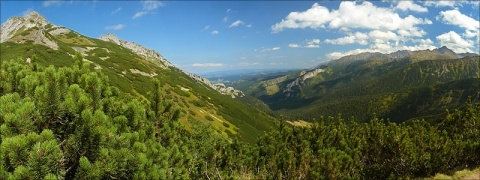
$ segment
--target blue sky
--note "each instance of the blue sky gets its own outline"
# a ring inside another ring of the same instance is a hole
[[[54,24],[67,27],[87,36],[97,38],[102,34],[113,33],[122,39],[138,43],[150,49],[154,49],[175,65],[190,72],[197,73],[237,69],[310,68],[322,62],[361,52],[380,52],[387,53],[399,50],[409,50],[432,49],[445,45],[457,52],[472,52],[479,53],[479,2],[473,1],[351,1],[347,2],[337,1],[302,1],[298,2],[278,1],[106,1],[1,1],[1,24],[13,16],[22,16],[31,11],[37,11]]]

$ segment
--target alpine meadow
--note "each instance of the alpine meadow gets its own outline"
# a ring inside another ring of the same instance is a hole
[[[271,179],[480,179],[480,22],[478,1],[297,1],[57,1],[1,1],[0,78],[0,179]]]

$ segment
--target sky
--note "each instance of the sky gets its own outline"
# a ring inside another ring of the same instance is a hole
[[[479,45],[480,38],[479,1],[427,1],[386,0],[382,1],[191,1],[1,1],[1,24],[13,16],[22,16],[34,10],[47,18],[51,23],[69,28],[88,37],[97,38],[103,34],[112,33],[124,40],[135,42],[158,52],[176,66],[189,72],[196,73],[243,69],[277,69],[310,68],[327,61],[347,55],[368,52],[390,53],[399,50],[414,50],[433,49],[446,46],[458,53],[471,52],[480,54]]]

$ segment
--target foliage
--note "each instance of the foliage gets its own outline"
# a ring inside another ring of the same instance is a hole
[[[178,121],[183,112],[174,103],[165,101],[161,80],[153,80],[149,95],[144,97],[130,95],[109,84],[108,77],[99,71],[92,71],[88,64],[77,63],[70,67],[35,67],[20,60],[3,62],[0,71],[0,107],[0,175],[8,179],[206,179],[219,179],[369,179],[406,178],[428,177],[440,172],[447,173],[466,167],[480,167],[480,103],[467,102],[462,109],[447,111],[445,117],[436,125],[431,125],[423,120],[412,120],[407,123],[397,124],[374,117],[367,123],[360,123],[354,118],[345,119],[341,116],[321,118],[307,127],[293,127],[280,120],[274,130],[266,132],[252,145],[235,139],[229,140],[215,135],[208,126],[197,121],[192,123],[197,131],[187,131]],[[229,130],[225,130],[228,135],[233,133]]]

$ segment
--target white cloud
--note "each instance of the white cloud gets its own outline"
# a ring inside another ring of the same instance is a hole
[[[399,37],[394,33],[390,31],[383,31],[375,30],[370,32],[369,31],[369,35],[370,39],[381,40],[387,41],[392,40],[396,41],[399,40]]]
[[[466,38],[472,38],[477,37],[475,40],[477,47],[480,42],[480,21],[474,19],[468,16],[463,14],[456,9],[453,10],[443,11],[440,12],[439,16],[437,16],[437,19],[441,19],[445,24],[449,24],[458,26],[464,29],[465,29],[465,33],[461,34]],[[467,49],[462,49],[464,50],[459,50],[462,51],[467,51]]]
[[[240,20],[238,20],[234,22],[229,26],[229,28],[236,27],[240,25],[244,24],[244,22]]]
[[[457,3],[458,2],[452,1],[447,1],[443,0],[433,1],[429,0],[431,1],[425,1],[424,4],[426,6],[444,7],[455,7]]]
[[[304,47],[309,48],[319,48],[320,40],[318,39],[313,39],[309,41],[307,41],[307,45]]]
[[[264,48],[261,50],[262,52],[271,51],[276,51],[282,49],[279,47],[275,47],[271,48]],[[256,49],[255,51],[257,51]]]
[[[442,34],[436,37],[440,42],[440,43],[442,46],[446,46],[450,48],[456,52],[459,53],[469,52],[473,52],[470,48],[474,47],[473,43],[472,41],[463,39],[462,37],[455,32],[453,31],[449,31],[449,32]]]
[[[147,14],[149,13],[145,11],[142,11],[140,12],[135,13],[133,17],[131,18],[134,19],[135,19]]]
[[[158,1],[142,1],[142,5],[143,5],[142,11],[136,12],[132,18],[133,19],[135,19],[143,16],[150,13],[155,10],[165,5],[162,2]]]
[[[288,45],[289,47],[294,48],[298,48],[301,46],[298,44],[292,43]]]
[[[197,67],[221,67],[225,66],[225,64],[219,63],[195,63],[190,66]]]
[[[433,45],[433,41],[429,39],[417,39],[411,41],[416,44],[409,46],[403,45],[393,44],[389,42],[376,41],[368,48],[360,49],[356,49],[345,52],[333,52],[326,55],[327,58],[332,59],[336,59],[349,55],[362,53],[367,52],[371,52],[390,53],[401,50],[407,50],[412,51],[429,49],[433,49],[437,48]]]
[[[456,9],[452,10],[444,11],[441,11],[439,16],[442,17],[442,21],[447,24],[457,25],[458,26],[464,28],[468,30],[478,30],[480,25],[480,22],[474,19],[463,14]]]
[[[212,35],[216,35],[220,33],[219,32],[218,30],[215,30],[211,32]]]
[[[111,14],[115,14],[122,10],[122,7],[118,7],[117,9],[111,12]]]
[[[325,7],[321,6],[317,3],[314,3],[311,8],[303,12],[292,12],[284,19],[280,22],[275,24],[271,28],[273,32],[279,32],[286,28],[290,28],[294,29],[301,28],[303,29],[308,27],[309,28],[315,29],[319,28],[324,27],[324,23],[325,23],[333,19],[332,15],[329,10]]]
[[[409,11],[407,10],[418,12],[428,12],[428,9],[412,2],[413,1],[399,1],[399,2],[396,7],[398,9],[404,11]]]
[[[246,24],[246,27],[251,28],[254,26],[252,24],[248,24],[247,26]]]
[[[141,2],[143,3],[143,10],[150,11],[154,10],[160,7],[164,6],[164,4],[162,2],[158,1],[145,1]]]
[[[47,0],[42,3],[42,4],[44,7],[57,6],[62,4],[66,1],[52,0]]]
[[[116,25],[110,26],[106,26],[105,29],[108,30],[120,30],[126,27],[125,26],[124,24],[118,24]]]
[[[222,20],[223,22],[227,22],[228,21],[228,17],[224,17]]]
[[[300,28],[302,29],[307,28],[315,29],[329,27],[327,28],[349,30],[353,28],[369,29],[374,30],[390,30],[409,29],[421,24],[431,24],[431,20],[418,18],[411,15],[404,18],[402,18],[390,8],[377,7],[371,3],[365,1],[357,5],[357,1],[345,1],[340,3],[339,9],[330,11],[325,7],[321,6],[316,3],[309,9],[303,12],[292,12],[284,19],[281,22],[277,23],[271,27],[273,33],[280,32],[287,28],[297,29]]]
[[[351,35],[335,39],[327,39],[324,41],[325,43],[341,45],[357,43],[362,45],[366,45],[368,42],[369,37],[367,34],[359,32],[357,32]]]
[[[226,12],[227,13],[231,12],[231,9],[227,9]]]

